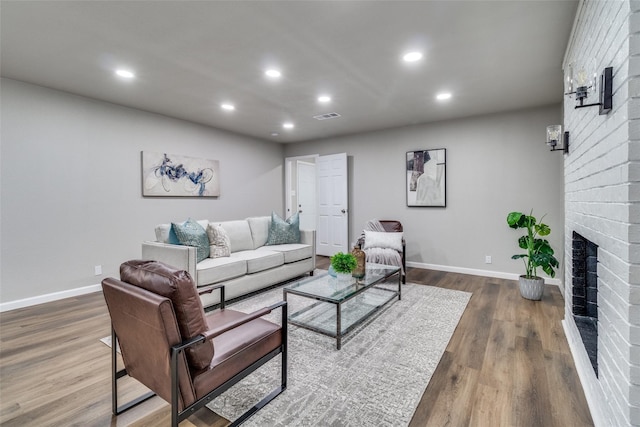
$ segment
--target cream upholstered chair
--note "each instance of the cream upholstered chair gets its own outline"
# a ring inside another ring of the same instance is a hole
[[[386,232],[392,232],[403,233],[403,227],[401,222],[396,220],[377,220]],[[401,259],[402,275],[402,282],[406,284],[406,243],[404,235],[401,240],[401,250],[398,251]],[[358,242],[361,248],[365,248],[365,254],[366,252],[366,243],[364,233],[359,239]],[[369,255],[367,253],[367,261],[370,261]]]

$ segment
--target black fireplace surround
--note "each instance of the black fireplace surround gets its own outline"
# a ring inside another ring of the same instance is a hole
[[[597,297],[597,267],[598,261],[597,256],[598,246],[577,233],[573,231],[572,248],[572,312],[583,342],[596,376],[598,375],[597,356],[597,327],[598,312]]]

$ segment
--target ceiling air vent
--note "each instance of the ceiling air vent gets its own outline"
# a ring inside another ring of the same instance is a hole
[[[333,112],[332,113],[328,113],[315,116],[312,117],[316,119],[319,120],[324,120],[336,118],[340,117],[340,114]]]

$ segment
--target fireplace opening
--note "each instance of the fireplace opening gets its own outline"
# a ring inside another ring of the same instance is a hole
[[[574,231],[572,245],[572,265],[573,269],[572,285],[573,293],[572,308],[573,316],[596,376],[598,376],[597,353],[597,321],[598,316],[597,303],[597,258],[598,246],[580,235]]]

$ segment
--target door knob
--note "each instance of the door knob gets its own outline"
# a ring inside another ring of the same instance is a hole
[[[345,214],[347,212],[344,208],[343,210],[342,208],[341,213]]]

